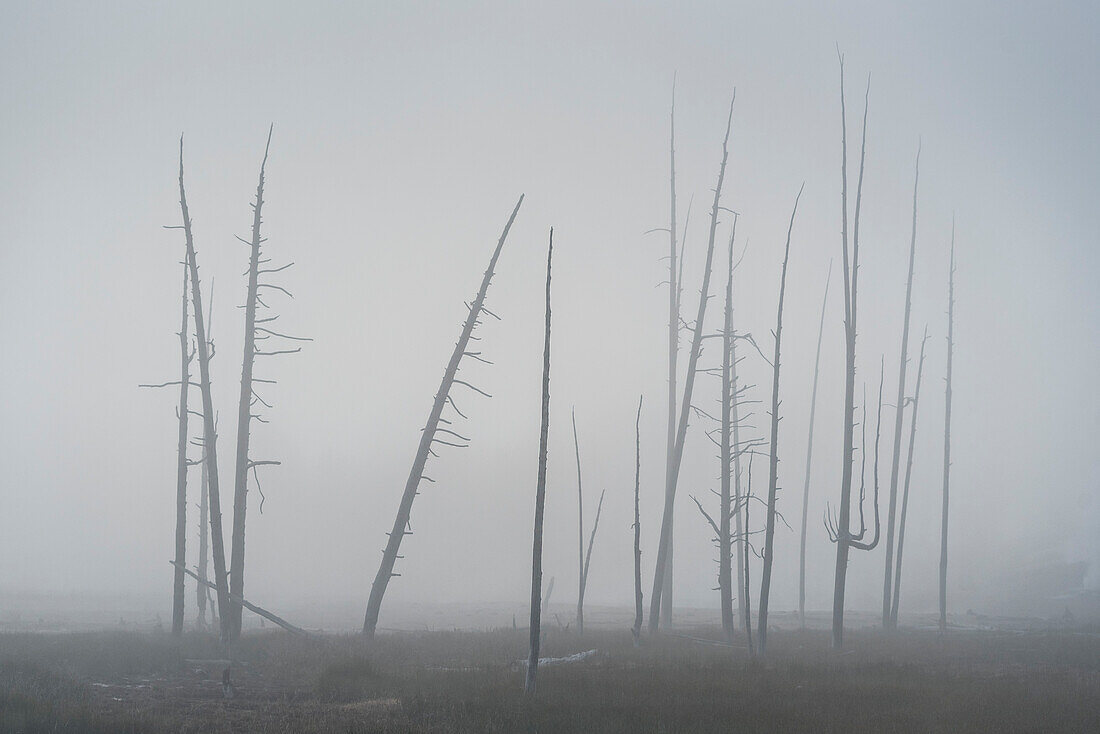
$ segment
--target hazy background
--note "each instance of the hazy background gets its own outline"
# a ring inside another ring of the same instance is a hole
[[[186,132],[188,191],[204,287],[214,280],[215,401],[221,413],[222,485],[231,487],[247,249],[232,237],[247,234],[265,132],[275,122],[264,213],[268,256],[298,263],[282,279],[296,299],[272,297],[287,330],[316,338],[298,355],[259,360],[257,376],[281,380],[262,393],[276,406],[253,432],[253,457],[285,462],[262,474],[266,506],[250,491],[246,595],[263,605],[340,605],[361,613],[434,390],[492,247],[519,193],[527,193],[487,302],[504,320],[485,324],[482,346],[495,365],[465,368],[492,401],[455,389],[473,448],[441,450],[418,500],[380,625],[392,626],[401,603],[523,602],[529,592],[530,534],[536,468],[546,229],[555,226],[554,350],[545,575],[556,576],[555,602],[575,599],[577,511],[569,410],[576,405],[590,524],[600,489],[608,490],[586,597],[594,605],[632,604],[633,410],[643,393],[643,570],[647,603],[663,496],[667,295],[662,286],[667,237],[642,233],[668,224],[668,106],[675,71],[680,226],[693,194],[683,308],[693,317],[706,242],[706,219],[732,87],[738,89],[724,204],[742,213],[738,240],[751,242],[736,282],[736,323],[770,351],[783,238],[795,192],[807,182],[794,231],[784,326],[779,510],[798,528],[813,354],[825,271],[835,256],[823,351],[810,516],[808,606],[824,610],[831,602],[833,551],[821,525],[822,509],[839,494],[843,358],[839,231],[840,131],[835,43],[847,54],[850,135],[857,136],[863,84],[872,71],[862,243],[860,376],[874,396],[880,355],[886,354],[887,396],[895,391],[916,147],[923,140],[910,376],[924,323],[930,327],[905,553],[902,611],[934,609],[938,559],[948,252],[952,211],[957,213],[957,286],[950,607],[991,611],[1035,563],[1091,560],[1090,583],[1100,585],[1098,255],[1100,11],[1095,3],[935,2],[905,8],[879,3],[555,3],[321,3],[281,7],[266,3],[2,3],[0,19],[0,597],[40,592],[75,599],[148,597],[169,616],[175,492],[175,392],[138,390],[137,383],[177,379],[181,233],[176,182],[178,134]],[[717,607],[711,539],[688,496],[718,487],[715,451],[693,419],[676,506],[676,605]],[[851,559],[849,608],[874,610],[880,603],[883,549]],[[779,527],[772,608],[796,607],[798,533]],[[768,401],[769,367],[750,354],[742,375]],[[701,375],[695,403],[714,407],[719,382]],[[892,411],[884,410],[883,483],[888,482]],[[716,256],[716,290],[724,281],[724,246]],[[707,323],[717,329],[722,301],[713,300]],[[194,560],[197,510],[192,510],[189,559]],[[764,461],[753,486],[767,488]]]

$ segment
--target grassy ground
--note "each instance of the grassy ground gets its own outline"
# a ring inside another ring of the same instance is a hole
[[[707,629],[662,636],[634,649],[628,632],[590,631],[583,638],[564,630],[552,630],[543,646],[543,656],[560,656],[594,648],[600,653],[582,662],[540,669],[538,695],[528,701],[522,694],[526,631],[509,629],[490,632],[432,632],[385,635],[370,644],[353,635],[303,639],[279,633],[252,634],[238,642],[233,676],[237,697],[224,700],[219,663],[225,652],[210,636],[190,634],[179,645],[166,636],[140,633],[0,634],[0,732],[245,732],[555,732],[811,731],[816,732],[991,732],[1100,731],[1100,634],[1093,632],[955,632],[943,643],[933,631],[850,632],[844,653],[830,651],[825,631],[776,631],[770,636],[768,661],[751,661],[743,647],[706,643],[719,635]]]

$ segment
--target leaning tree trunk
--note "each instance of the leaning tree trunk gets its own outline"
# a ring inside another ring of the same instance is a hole
[[[774,345],[772,398],[771,409],[771,434],[769,454],[769,488],[768,493],[760,597],[758,608],[758,630],[759,652],[762,657],[766,654],[768,612],[772,571],[777,492],[778,468],[779,391],[780,383],[780,358],[783,308],[785,293],[785,284],[789,258],[790,240],[798,204],[804,184],[796,197],[789,224],[786,240],[784,261],[782,267]]]
[[[731,424],[733,449],[733,506],[735,523],[734,530],[736,540],[737,584],[737,618],[751,638],[751,625],[749,621],[749,608],[747,573],[747,547],[748,535],[747,518],[743,523],[741,507],[747,503],[741,489],[741,457],[743,453],[740,441],[739,408],[740,393],[737,380],[736,338],[730,340]]]
[[[253,405],[256,401],[253,388],[253,371],[256,353],[256,317],[259,283],[259,270],[264,179],[271,134],[270,128],[261,169],[255,198],[245,309],[244,342],[238,412],[231,563],[230,570],[230,594],[243,599],[244,589],[245,530],[246,524],[250,430]],[[230,632],[233,638],[240,636],[242,620],[242,604],[234,601],[228,611]]]
[[[734,257],[733,247],[735,234],[731,234],[728,252],[728,268],[722,336],[723,346],[721,385],[720,476],[720,512],[718,542],[719,560],[718,582],[723,632],[728,640],[732,639],[735,626],[732,600],[731,545],[731,463],[732,459],[731,434],[731,416],[733,396],[731,376],[732,322],[732,305]]]
[[[898,624],[898,615],[900,596],[903,545],[912,470],[919,397],[925,352],[925,346],[928,336],[926,326],[922,340],[915,389],[912,401],[912,409],[910,433],[901,512],[899,520],[898,539],[895,570],[893,584],[893,595],[891,613],[891,628],[896,628]]]
[[[230,607],[221,516],[219,478],[217,461],[216,438],[209,366],[212,354],[205,330],[197,262],[184,186],[183,151],[183,139],[181,135],[179,182],[181,208],[190,276],[194,318],[199,365],[204,429],[202,446],[208,471],[211,540],[220,625],[220,634],[223,642],[230,638],[225,611]]]
[[[954,281],[955,264],[954,253],[954,222],[953,220],[949,278],[949,324],[947,338],[947,364],[945,398],[945,416],[942,508],[941,517],[941,542],[939,572],[939,627],[941,635],[945,635],[947,626],[946,603],[947,592],[948,538],[949,483],[950,463],[950,438],[952,391],[953,331]]]
[[[842,127],[842,260],[844,272],[845,320],[845,355],[846,365],[843,428],[841,495],[837,516],[837,551],[834,578],[834,593],[832,617],[832,647],[839,650],[843,643],[843,624],[847,566],[851,544],[850,531],[850,508],[854,443],[854,394],[856,367],[856,349],[858,302],[858,241],[860,208],[866,145],[867,100],[869,95],[869,77],[865,101],[859,172],[854,215],[851,257],[849,257],[846,116],[844,89],[843,57],[838,54],[840,63],[841,80],[840,87]]]
[[[709,239],[699,304],[685,380],[684,396],[681,402],[675,446],[666,475],[666,490],[659,544],[657,553],[649,623],[649,633],[656,633],[659,624],[666,567],[671,551],[673,512],[677,480],[685,442],[693,389],[702,340],[706,308],[709,297],[709,287],[721,192],[728,158],[728,141],[732,123],[732,112],[736,93],[731,103],[723,145],[723,152],[712,206]]]
[[[670,208],[669,295],[668,350],[668,416],[667,421],[665,494],[676,484],[672,472],[676,441],[677,409],[677,368],[680,321],[680,294],[681,284],[677,266],[677,240],[674,125],[675,117],[675,81],[674,77],[672,103],[670,113]],[[661,593],[666,595],[667,603],[665,607],[666,624],[671,624],[672,562],[670,557],[668,564],[670,568],[664,580]],[[672,537],[670,529],[669,545],[671,554]],[[655,623],[651,621],[651,627],[655,628]]]
[[[819,331],[815,356],[814,374],[812,387],[807,446],[806,467],[803,491],[803,503],[801,525],[799,579],[799,615],[801,628],[805,630],[805,591],[806,569],[806,548],[809,492],[811,473],[814,431],[819,370],[825,311],[831,274],[831,267],[832,261],[830,261],[822,303]]]
[[[634,506],[634,580],[635,602],[635,618],[632,632],[635,645],[639,645],[641,629],[643,622],[643,602],[641,570],[640,523],[640,420],[642,405],[642,398],[640,394],[636,422],[636,464]]]
[[[883,627],[889,629],[895,625],[891,608],[892,583],[891,574],[893,565],[894,551],[895,519],[902,435],[907,362],[907,347],[909,334],[917,216],[917,187],[919,180],[919,168],[920,146],[918,145],[914,179],[911,239],[899,368],[891,472],[886,541],[886,550],[883,589]]]
[[[174,570],[172,634],[177,637],[182,635],[184,620],[185,575],[183,569],[186,563],[186,533],[187,477],[188,461],[187,456],[188,434],[188,391],[190,379],[189,365],[193,356],[188,347],[188,272],[186,263],[183,270],[182,317],[179,335],[181,354],[181,368],[178,430],[177,475],[175,545],[175,560],[177,565]]]
[[[443,443],[435,434],[440,431],[461,438],[452,430],[439,428],[445,406],[449,403],[458,411],[449,395],[451,388],[456,382],[474,388],[456,377],[462,357],[468,355],[479,360],[479,353],[469,353],[467,349],[474,329],[482,312],[490,313],[483,306],[499,255],[524,198],[521,194],[503,230],[483,277],[480,288],[473,302],[468,305],[469,313],[447,366],[426,424],[424,428],[393,526],[383,553],[383,557],[371,589],[364,621],[363,635],[374,636],[382,600],[391,577],[403,537],[408,533],[411,510],[433,443]]]
[[[201,629],[205,629],[207,625],[207,618],[206,613],[211,590],[208,577],[209,555],[209,504],[208,500],[209,478],[208,468],[204,450],[201,461],[201,479],[199,513],[198,559],[197,570],[199,582],[196,586],[196,592],[198,611],[198,624]],[[209,307],[206,332],[207,338],[212,339],[213,283],[211,284]]]
[[[583,600],[586,580],[585,573],[584,538],[583,513],[583,497],[580,456],[574,409],[571,414],[574,441],[577,472],[578,498],[578,584],[579,584],[576,616],[578,633],[583,635]]]
[[[587,550],[584,558],[581,573],[581,580],[578,607],[583,609],[583,599],[587,583],[589,573],[592,550],[600,516],[602,511],[602,507],[605,491],[601,491],[593,526],[589,539]],[[583,634],[583,629],[579,623],[578,627],[578,632]],[[579,622],[584,618],[578,617]]]
[[[533,534],[531,601],[530,610],[530,646],[524,693],[532,696],[536,691],[536,685],[541,627],[541,612],[540,601],[542,578],[542,556],[545,495],[550,394],[551,316],[551,274],[553,239],[553,228],[550,229],[547,266],[545,326],[540,439]]]

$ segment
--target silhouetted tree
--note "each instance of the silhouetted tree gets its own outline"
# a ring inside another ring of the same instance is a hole
[[[769,488],[768,492],[760,596],[758,608],[758,628],[759,652],[762,657],[766,654],[767,632],[767,623],[770,595],[770,586],[774,559],[773,553],[778,483],[778,451],[780,367],[780,356],[785,285],[789,259],[790,240],[799,200],[804,186],[804,182],[796,198],[788,227],[778,300],[776,328],[774,334],[774,354],[772,362],[773,372],[771,411],[771,434],[769,454]]]
[[[865,94],[865,106],[858,181],[857,185],[851,253],[849,251],[846,116],[844,90],[844,62],[838,48],[838,57],[840,64],[840,85],[842,136],[842,245],[844,277],[845,315],[845,397],[843,421],[842,470],[840,501],[837,513],[837,552],[834,579],[834,592],[832,622],[832,646],[839,649],[843,643],[843,619],[849,549],[852,545],[850,533],[850,515],[854,430],[854,393],[856,369],[856,359],[858,271],[858,244],[859,222],[866,144],[867,101],[869,94],[870,76]]]
[[[826,306],[831,275],[832,260],[830,260],[822,302],[821,315],[819,325],[819,333],[816,347],[809,419],[805,476],[803,491],[803,502],[801,524],[799,577],[799,615],[801,628],[805,630],[805,596],[807,527],[809,498],[816,405],[821,349]]]
[[[883,627],[889,629],[896,625],[891,608],[892,581],[891,576],[894,557],[895,518],[900,461],[907,362],[907,351],[910,323],[911,301],[914,266],[917,213],[917,187],[919,180],[919,168],[920,146],[918,145],[916,160],[913,194],[913,205],[911,239],[900,356],[891,471],[887,525],[886,546],[883,592]]]
[[[578,504],[579,584],[577,608],[577,626],[579,634],[583,634],[583,604],[594,539],[602,507],[604,496],[603,491],[601,494],[586,553],[584,543],[583,508],[583,497],[580,460],[575,417],[575,410],[572,414],[572,421],[577,469],[578,497]]]
[[[553,232],[551,227],[549,238],[547,265],[545,325],[541,412],[540,447],[539,452],[533,537],[529,651],[528,665],[525,682],[525,694],[532,695],[536,692],[536,686],[541,626],[541,613],[540,600],[542,577],[542,556],[549,414],[550,394],[551,316],[551,283]]]
[[[641,582],[640,511],[640,420],[642,405],[642,398],[640,394],[636,422],[636,465],[634,503],[634,580],[635,602],[635,618],[632,632],[635,646],[639,645],[641,629],[643,622],[643,596]]]
[[[671,547],[673,515],[676,486],[686,435],[692,395],[703,334],[706,306],[709,299],[709,285],[720,202],[721,191],[728,159],[728,141],[732,123],[732,115],[736,92],[731,103],[722,148],[723,152],[712,206],[709,239],[699,304],[685,381],[684,396],[681,402],[676,439],[671,462],[666,473],[666,489],[660,537],[657,554],[649,623],[650,633],[657,632],[660,618],[665,571]]]
[[[460,384],[483,395],[489,395],[456,376],[464,355],[486,363],[479,352],[468,352],[470,340],[483,312],[495,316],[483,305],[499,256],[524,197],[521,194],[505,226],[485,272],[479,290],[472,303],[467,304],[468,315],[445,371],[426,424],[422,431],[420,442],[401,499],[397,514],[384,551],[382,560],[371,589],[364,621],[363,635],[374,636],[382,600],[391,577],[397,575],[393,571],[403,537],[410,533],[410,512],[421,480],[429,454],[434,455],[433,444],[464,447],[469,443],[458,443],[437,438],[436,433],[443,433],[461,442],[469,440],[449,428],[441,428],[440,423],[451,426],[451,421],[442,417],[443,409],[449,405],[459,417],[464,417],[449,392],[454,384]]]
[[[941,522],[941,546],[939,572],[939,627],[941,635],[945,634],[947,625],[946,614],[948,548],[949,477],[950,473],[950,437],[952,393],[953,334],[954,284],[955,263],[954,252],[954,217],[952,227],[949,275],[949,299],[947,343],[947,368],[946,373],[943,484]]]

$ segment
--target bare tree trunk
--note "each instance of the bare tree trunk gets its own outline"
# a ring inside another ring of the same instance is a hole
[[[422,435],[391,532],[377,573],[371,589],[364,621],[363,635],[374,636],[382,600],[391,577],[403,537],[411,532],[409,524],[412,503],[415,498],[433,443],[448,443],[436,438],[436,433],[440,431],[461,439],[453,430],[439,428],[444,408],[449,403],[458,414],[458,410],[449,394],[451,388],[456,382],[477,390],[472,386],[456,378],[462,357],[467,355],[480,360],[480,353],[467,351],[469,341],[483,311],[489,313],[483,304],[498,258],[524,197],[521,194],[506,224],[486,270],[478,293],[473,302],[468,305],[469,312],[461,333],[447,366]]]
[[[891,629],[895,624],[891,610],[892,581],[891,576],[894,554],[895,521],[902,435],[907,362],[907,349],[910,321],[912,285],[913,280],[917,215],[917,185],[919,181],[919,168],[920,146],[918,145],[914,181],[911,241],[900,358],[895,421],[887,524],[886,547],[883,592],[883,628]]]
[[[660,537],[657,554],[649,623],[650,633],[656,633],[659,624],[666,567],[671,549],[673,516],[676,485],[685,442],[693,389],[703,332],[706,307],[709,296],[709,287],[721,192],[728,158],[728,141],[732,123],[732,112],[736,93],[731,103],[723,145],[723,152],[712,207],[709,240],[699,304],[686,376],[674,450],[666,475],[666,490]]]
[[[269,133],[261,166],[255,200],[245,308],[244,344],[238,413],[231,564],[230,569],[230,594],[243,599],[246,513],[247,509],[247,480],[250,467],[249,456],[250,427],[252,416],[252,406],[255,402],[253,387],[253,373],[256,351],[256,317],[259,283],[259,266],[261,243],[261,228],[265,169],[273,126]],[[240,635],[242,619],[242,605],[236,601],[228,610],[230,634],[234,640]]]
[[[742,505],[747,503],[741,490],[741,457],[743,452],[740,441],[739,424],[739,397],[740,393],[737,380],[737,372],[736,339],[731,339],[729,351],[730,357],[731,411],[732,442],[735,448],[733,452],[733,506],[735,517],[736,556],[738,577],[737,582],[738,593],[737,598],[739,624],[744,622],[746,633],[751,637],[751,627],[748,610],[749,601],[748,594],[747,568],[748,560],[747,556],[748,540],[747,513],[745,522],[742,521]]]
[[[804,186],[804,182],[798,194],[792,211],[787,234],[778,303],[773,362],[773,384],[771,410],[771,433],[769,463],[769,485],[765,531],[765,540],[761,581],[760,600],[758,607],[758,628],[759,652],[762,657],[766,654],[767,626],[772,568],[777,494],[778,468],[778,440],[779,418],[780,357],[783,309],[785,293],[785,283],[789,259],[790,240],[798,204]]]
[[[183,269],[182,316],[179,336],[181,355],[181,368],[178,427],[176,514],[175,543],[175,558],[177,565],[174,572],[172,633],[176,638],[182,635],[184,620],[185,575],[183,569],[186,563],[186,537],[187,471],[189,463],[187,457],[188,433],[188,391],[190,380],[189,366],[194,354],[188,349],[188,271],[186,263]]]
[[[584,529],[583,522],[583,499],[580,456],[575,417],[575,408],[571,413],[577,471],[578,499],[578,580],[577,623],[578,634],[583,634],[583,601],[585,585]]]
[[[915,390],[912,402],[912,409],[910,433],[901,512],[899,521],[896,563],[893,584],[893,594],[891,614],[891,627],[896,628],[898,624],[898,615],[900,596],[903,544],[908,502],[915,441],[915,432],[917,421],[917,412],[925,352],[925,345],[928,338],[927,326],[925,328],[924,335],[922,339]]]
[[[720,517],[718,539],[719,564],[718,581],[723,632],[728,640],[732,639],[735,630],[733,604],[731,561],[732,553],[730,519],[734,509],[731,505],[731,463],[734,448],[731,444],[731,415],[735,398],[731,375],[733,367],[732,362],[733,328],[732,324],[733,294],[734,248],[736,216],[728,250],[728,267],[722,337],[723,344],[721,398],[720,479]]]
[[[550,394],[551,317],[551,276],[553,237],[552,227],[550,231],[547,264],[545,332],[542,389],[540,442],[533,535],[530,636],[529,641],[530,646],[527,671],[524,690],[526,695],[535,695],[541,629],[540,604],[542,569],[543,526],[545,498]]]
[[[198,610],[198,624],[201,630],[207,628],[207,607],[210,600],[211,588],[208,584],[209,546],[209,517],[208,486],[209,476],[205,453],[203,449],[201,464],[201,481],[199,510],[200,514],[199,523],[198,575],[200,582],[196,587],[196,591]],[[208,339],[212,339],[213,281],[211,281],[210,295],[206,334]]]
[[[208,472],[208,482],[211,540],[220,623],[220,634],[223,641],[228,641],[230,637],[225,611],[229,608],[227,571],[225,560],[220,503],[219,478],[217,462],[216,439],[209,367],[212,351],[205,332],[198,268],[184,186],[183,151],[183,139],[181,135],[179,183],[181,208],[191,282],[194,321],[196,330],[196,346],[199,359],[200,380],[203,409],[203,449]]]
[[[946,634],[947,623],[946,612],[948,545],[949,478],[950,468],[950,436],[952,393],[954,278],[955,267],[954,250],[954,221],[953,219],[949,277],[949,325],[947,337],[947,364],[945,398],[944,460],[943,465],[943,487],[941,521],[941,545],[939,575],[939,627],[941,636]]]
[[[801,628],[805,630],[805,590],[806,568],[806,548],[809,492],[811,473],[814,430],[816,411],[816,401],[823,330],[829,285],[831,277],[831,269],[832,261],[830,261],[824,292],[819,327],[819,333],[815,356],[815,363],[811,397],[807,446],[806,468],[803,492],[803,503],[801,524],[799,582],[799,615]]]
[[[866,124],[870,77],[865,95],[865,106],[853,230],[851,258],[849,258],[846,118],[844,94],[844,79],[843,58],[838,51],[841,81],[842,147],[842,245],[844,276],[845,316],[845,349],[846,367],[843,430],[841,494],[837,522],[837,552],[834,579],[834,592],[832,622],[832,646],[838,650],[843,644],[843,623],[847,568],[850,544],[850,510],[854,433],[854,392],[856,368],[857,307],[858,279],[858,240],[860,208],[865,156]]]
[[[744,627],[749,656],[755,657],[752,633],[751,612],[750,559],[751,554],[749,540],[750,534],[749,507],[752,498],[751,481],[751,474],[753,454],[750,453],[747,471],[747,490],[743,504],[744,520],[744,530],[739,542],[742,547],[743,567],[743,585],[741,595],[743,599]],[[734,426],[738,425],[735,420]]]
[[[670,113],[670,207],[669,294],[668,369],[668,411],[666,445],[666,470],[665,485],[666,495],[674,491],[675,481],[673,469],[676,439],[677,411],[677,368],[680,321],[680,293],[681,285],[677,263],[677,237],[675,167],[675,80],[674,76],[672,103]],[[661,594],[666,594],[665,623],[671,625],[672,591],[671,557],[668,562],[669,571],[662,585]],[[671,555],[672,534],[669,530],[669,552]],[[651,629],[656,629],[656,620],[651,620]]]
[[[597,510],[590,536],[586,553],[584,558],[581,577],[581,582],[579,598],[579,608],[583,608],[583,599],[588,577],[593,546],[597,528],[602,509],[602,505],[605,492],[601,490],[601,495],[598,503]],[[582,617],[578,617],[578,632],[583,634],[583,629],[580,624]]]
[[[635,620],[632,630],[635,646],[639,645],[641,629],[643,622],[643,601],[641,571],[640,525],[640,420],[642,405],[642,398],[640,394],[636,422],[636,468],[634,502],[634,576],[635,598]]]

